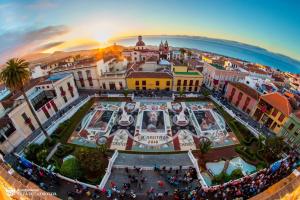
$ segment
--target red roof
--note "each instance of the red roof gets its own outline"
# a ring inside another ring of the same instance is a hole
[[[262,99],[266,102],[271,105],[278,110],[284,114],[284,115],[289,116],[291,114],[292,110],[292,108],[288,100],[288,98],[281,94],[277,92],[273,92],[273,93],[266,94],[261,96],[261,100]]]

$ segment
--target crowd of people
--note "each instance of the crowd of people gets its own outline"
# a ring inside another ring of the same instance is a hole
[[[166,179],[156,182],[161,189],[160,191],[151,186],[146,192],[147,198],[152,200],[159,199],[172,199],[179,200],[184,199],[188,200],[209,199],[226,199],[243,198],[247,199],[261,192],[288,175],[298,166],[299,162],[298,155],[292,151],[285,159],[276,162],[268,168],[263,169],[252,175],[248,175],[240,179],[231,181],[220,185],[208,187],[203,187],[197,180],[197,172],[193,167],[183,171],[182,166],[172,169],[172,167],[160,167],[156,165],[152,169]],[[74,184],[74,188],[73,191],[67,191],[68,200],[76,199],[79,196],[94,200],[101,199],[136,199],[137,197],[133,189],[140,192],[147,179],[143,173],[143,169],[135,166],[132,171],[125,167],[125,172],[128,177],[128,182],[124,183],[121,188],[118,188],[116,183],[112,181],[109,184],[108,188],[98,189],[92,189],[80,184]],[[60,178],[53,173],[47,171],[32,164],[24,159],[19,159],[19,162],[16,168],[17,172],[47,191],[52,187],[59,187],[60,183]],[[176,190],[172,191],[167,190],[164,186],[166,184],[171,185]]]
[[[223,199],[221,200],[240,198],[247,199],[263,191],[269,187],[283,178],[287,176],[297,167],[298,159],[296,153],[292,152],[286,159],[276,162],[268,168],[259,171],[255,174],[251,176],[246,176],[240,179],[231,181],[222,185],[215,186],[209,187],[203,187],[199,185],[194,188],[190,188],[178,189],[174,191],[173,198],[176,200],[185,199],[189,200],[202,199]]]

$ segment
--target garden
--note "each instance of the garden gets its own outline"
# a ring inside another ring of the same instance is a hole
[[[61,124],[51,136],[51,140],[47,139],[41,144],[32,143],[24,151],[26,158],[36,164],[46,168],[50,168],[64,176],[91,184],[99,184],[105,172],[105,170],[108,164],[108,157],[110,153],[107,150],[106,145],[99,145],[97,148],[81,147],[67,143],[68,139],[85,115],[91,108],[95,101],[90,100],[77,111],[72,117]]]

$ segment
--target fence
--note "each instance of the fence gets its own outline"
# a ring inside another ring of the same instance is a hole
[[[195,159],[195,157],[193,155],[191,150],[189,150],[188,153],[188,155],[192,162],[194,166],[194,169],[195,167],[197,174],[199,180],[200,178],[200,182],[202,186],[207,187],[208,187],[208,186],[205,181],[203,177],[200,172],[197,159]]]
[[[30,163],[40,169],[42,169],[47,172],[50,173],[51,173],[58,177],[62,179],[70,182],[75,183],[86,186],[90,188],[96,189],[100,187],[86,183],[78,181],[79,180],[69,178],[62,175],[58,173],[55,173],[49,170],[34,163],[28,160],[26,160]],[[14,155],[19,158],[21,158],[21,156],[15,153]]]
[[[259,132],[246,122],[236,115],[235,115],[233,111],[229,109],[220,102],[217,99],[210,95],[209,97],[220,106],[232,117],[236,119],[237,121],[246,126],[255,137],[259,138],[260,134]]]
[[[108,180],[111,174],[111,169],[112,171],[113,164],[115,161],[118,155],[118,151],[116,149],[112,157],[109,161],[108,167],[107,167],[105,175],[103,177],[99,186],[99,188],[104,188],[104,187]]]

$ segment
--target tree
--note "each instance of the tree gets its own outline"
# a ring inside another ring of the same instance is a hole
[[[60,169],[60,173],[65,176],[75,179],[79,179],[82,175],[82,172],[80,168],[80,165],[77,159],[73,157],[74,158],[69,158],[68,160],[64,161]]]
[[[107,160],[104,155],[99,149],[83,148],[77,148],[75,152],[75,156],[79,162],[81,167],[86,175],[89,177],[94,177],[100,174],[104,173],[105,169],[107,166]]]
[[[185,94],[184,93],[183,89],[180,89],[179,94],[180,98],[181,97]]]
[[[24,60],[24,59],[13,58],[9,60],[8,60],[0,74],[0,80],[12,91],[20,91],[22,94],[30,110],[43,134],[51,141],[51,139],[48,135],[46,131],[42,126],[42,125],[35,112],[26,94],[26,91],[25,86],[29,83],[31,74],[29,67],[29,63]]]
[[[126,88],[123,92],[124,96],[127,97],[129,92],[128,91]]]
[[[282,153],[282,152],[286,146],[286,144],[283,139],[283,137],[268,137],[265,141],[265,153],[269,159],[274,160],[276,160],[280,153]]]
[[[211,148],[212,147],[212,143],[210,139],[206,137],[201,137],[199,140],[199,149],[201,153],[202,156],[208,152]]]

